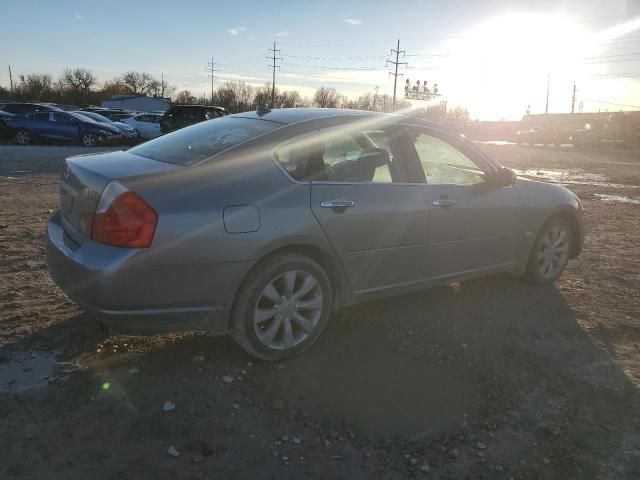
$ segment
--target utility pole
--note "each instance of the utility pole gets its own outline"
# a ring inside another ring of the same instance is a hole
[[[271,104],[271,108],[275,108],[275,76],[276,68],[279,69],[280,67],[277,63],[278,60],[283,60],[283,57],[277,57],[276,54],[281,52],[276,47],[276,43],[274,40],[273,44],[273,48],[268,49],[272,53],[272,55],[265,57],[273,62],[268,66],[272,68],[272,85]]]
[[[10,83],[11,94],[12,100],[14,97],[14,89],[12,77],[12,72],[10,64],[8,67],[9,71]]]
[[[215,73],[219,71],[220,70],[215,68],[219,66],[216,62],[215,64],[212,56],[210,63],[209,61],[206,68],[205,69],[208,73],[209,78],[211,78],[211,103],[213,106],[214,100],[214,80],[216,77]]]
[[[394,80],[393,99],[392,107],[395,111],[396,105],[396,98],[397,76],[403,76],[403,74],[398,72],[398,65],[408,65],[408,62],[399,62],[400,54],[404,58],[406,52],[400,50],[399,44],[401,43],[397,39],[397,45],[396,49],[391,49],[391,54],[395,54],[395,61],[389,60],[386,61],[386,65],[391,64],[395,66],[395,72],[389,72],[389,74],[394,76]]]
[[[574,80],[573,89],[572,100],[571,111],[572,115],[574,112],[575,103],[576,97],[576,83]]]
[[[165,86],[164,81],[163,72],[161,72],[161,97],[164,98],[164,94]]]
[[[546,97],[545,114],[547,114],[548,113],[549,97],[550,77],[550,74],[548,74],[547,79],[547,88]]]

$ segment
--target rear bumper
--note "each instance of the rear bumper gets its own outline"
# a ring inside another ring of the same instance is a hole
[[[230,311],[236,287],[243,275],[243,270],[250,267],[237,262],[225,268],[225,264],[220,264],[219,277],[215,277],[206,285],[197,286],[205,274],[194,274],[194,266],[170,266],[156,267],[147,260],[148,253],[143,249],[129,249],[112,247],[88,240],[80,246],[66,235],[61,223],[60,212],[56,211],[48,222],[46,241],[47,263],[50,275],[56,284],[76,303],[85,310],[97,315],[102,322],[115,332],[138,334],[150,334],[182,330],[199,330],[221,333],[227,332]],[[197,266],[201,272],[207,266]],[[211,278],[210,269],[205,272]]]

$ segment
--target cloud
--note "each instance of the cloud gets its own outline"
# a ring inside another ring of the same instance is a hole
[[[233,35],[237,35],[242,32],[246,30],[246,28],[244,27],[235,27],[228,30],[229,34]]]
[[[359,19],[347,18],[343,19],[342,20],[342,21],[348,24],[353,25],[359,25],[363,24],[363,21]]]
[[[79,21],[83,21],[84,19],[84,17],[80,14],[76,13],[74,16],[75,19]]]
[[[275,33],[276,38],[277,37],[281,37],[286,36],[288,35],[288,31],[282,31]]]

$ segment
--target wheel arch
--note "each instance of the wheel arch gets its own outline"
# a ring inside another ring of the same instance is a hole
[[[555,219],[559,218],[564,220],[570,225],[572,237],[574,240],[570,246],[571,248],[569,256],[570,260],[576,258],[582,250],[583,239],[584,235],[582,222],[580,221],[578,212],[574,207],[566,205],[557,208],[549,214],[541,225],[536,235],[536,238],[544,228],[548,224]]]
[[[328,276],[333,290],[333,296],[334,300],[333,305],[334,310],[340,307],[348,304],[351,297],[348,280],[337,258],[326,249],[313,243],[301,241],[293,241],[290,243],[273,245],[269,248],[262,251],[252,267],[247,271],[239,285],[235,297],[240,289],[244,281],[258,265],[271,256],[283,253],[297,253],[309,257],[317,263],[324,269]]]

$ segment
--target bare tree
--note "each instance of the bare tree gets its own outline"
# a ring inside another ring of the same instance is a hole
[[[336,89],[332,87],[329,88],[322,86],[318,89],[317,89],[314,95],[314,102],[318,107],[325,108],[337,108],[343,101],[343,97]]]
[[[82,101],[86,102],[88,94],[93,86],[97,84],[97,79],[90,70],[82,68],[77,68],[73,70],[67,68],[63,73],[61,80],[63,85],[68,89],[75,93],[77,97],[82,99]]]
[[[130,94],[139,95],[144,95],[158,87],[157,82],[150,74],[143,72],[129,71],[122,75],[120,81],[125,87]]]
[[[20,75],[18,84],[16,90],[20,97],[26,100],[46,101],[51,98],[53,82],[50,74],[30,74],[26,75]]]
[[[175,98],[175,103],[184,104],[192,104],[197,102],[197,98],[191,94],[192,93],[188,90],[184,90],[180,92],[179,92]]]

